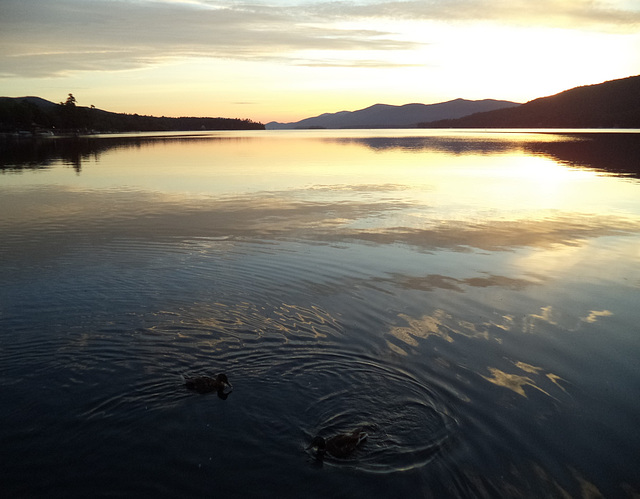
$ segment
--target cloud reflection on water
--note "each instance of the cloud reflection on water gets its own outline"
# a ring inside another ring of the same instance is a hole
[[[2,193],[2,204],[6,209],[0,228],[11,235],[3,244],[29,245],[29,238],[47,236],[59,247],[74,243],[74,237],[97,241],[126,238],[161,242],[205,238],[250,242],[299,240],[324,244],[362,243],[380,245],[408,245],[426,252],[443,250],[459,252],[479,251],[512,252],[519,248],[553,249],[563,246],[580,246],[591,240],[608,236],[636,236],[640,231],[640,221],[626,216],[550,212],[538,219],[510,220],[485,218],[481,221],[453,221],[449,223],[430,223],[414,218],[416,226],[397,226],[412,219],[405,217],[406,211],[422,207],[409,199],[377,198],[342,198],[336,201],[312,197],[313,191],[259,193],[251,195],[221,198],[197,198],[189,200],[176,196],[139,192],[79,191],[72,188],[50,187],[26,191],[7,190]],[[499,285],[514,289],[529,285],[534,282],[494,275],[480,276],[461,280],[435,275],[400,279],[400,285],[407,287],[437,287],[453,289],[463,286],[483,287]],[[31,202],[34,197],[39,199],[38,203]]]
[[[490,274],[483,277],[473,277],[462,279],[455,278],[450,276],[435,274],[420,276],[393,274],[390,278],[386,279],[382,278],[378,281],[388,282],[405,289],[424,291],[431,291],[437,289],[443,289],[461,292],[465,291],[465,287],[475,287],[479,288],[494,287],[499,287],[511,290],[522,290],[529,286],[541,284],[540,280],[534,280],[496,275]]]
[[[549,305],[541,308],[540,313],[531,313],[517,318],[512,315],[505,315],[481,322],[472,322],[441,309],[437,309],[416,319],[403,313],[398,315],[398,319],[406,325],[391,326],[386,334],[386,344],[391,351],[400,356],[407,356],[419,351],[425,346],[420,343],[433,338],[452,344],[460,340],[480,340],[503,344],[505,333],[517,334],[518,332],[531,333],[537,332],[536,322],[541,321],[558,327],[554,314],[553,307]],[[477,365],[473,362],[466,363],[465,367],[491,383],[508,389],[527,399],[526,386],[530,387],[555,400],[559,395],[552,395],[554,389],[558,389],[567,395],[567,381],[558,375],[543,368],[520,360],[510,360],[505,356],[501,361],[505,361],[526,374],[517,373],[507,367],[499,367]],[[565,331],[572,332],[577,330],[581,321],[592,323],[598,318],[612,316],[612,312],[606,310],[598,311],[592,310],[574,326],[568,326]],[[526,351],[518,349],[514,353],[518,355],[526,355]],[[445,359],[440,359],[443,364],[449,364]],[[436,351],[442,350],[434,345]],[[491,375],[483,374],[487,370]],[[459,347],[464,350],[470,347]]]
[[[488,369],[491,373],[491,377],[483,376],[484,379],[496,385],[509,389],[526,398],[527,396],[524,389],[525,386],[530,386],[540,391],[546,395],[550,395],[549,394],[537,386],[530,377],[507,373],[495,368],[489,367]]]
[[[583,321],[589,323],[594,323],[598,321],[601,317],[608,317],[614,314],[611,311],[607,310],[593,310],[591,311],[590,311],[588,316],[582,318]]]
[[[457,251],[468,251],[472,248],[489,251],[510,251],[522,247],[551,248],[560,245],[578,246],[587,239],[609,236],[617,236],[635,234],[640,230],[640,222],[614,216],[604,216],[564,213],[552,218],[536,220],[486,220],[482,222],[460,222],[429,227],[399,227],[386,230],[357,231],[345,229],[334,235],[328,234],[329,238],[357,240],[379,244],[407,244],[425,250],[447,249]]]
[[[528,386],[535,389],[551,398],[557,399],[550,393],[552,389],[558,389],[566,394],[568,390],[562,385],[568,383],[562,377],[550,372],[545,372],[545,368],[531,365],[521,361],[513,361],[512,365],[529,375],[523,375],[506,372],[494,367],[487,367],[492,376],[486,376],[482,375],[482,377],[493,384],[506,388],[526,398],[528,397],[524,387]],[[541,385],[548,385],[549,381],[553,384],[544,390]]]
[[[441,309],[437,309],[431,314],[424,315],[419,318],[414,318],[404,314],[400,314],[399,318],[408,324],[405,326],[397,326],[391,327],[387,334],[410,347],[418,346],[418,339],[426,339],[432,336],[440,338],[449,343],[453,343],[455,334],[461,336],[468,338],[478,338],[486,340],[490,339],[489,331],[490,323],[479,324],[475,324],[465,320],[453,317],[452,315]],[[387,341],[388,346],[392,346],[399,347],[399,345],[391,343]]]

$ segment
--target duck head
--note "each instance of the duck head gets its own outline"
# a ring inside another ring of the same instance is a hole
[[[226,374],[221,373],[216,376],[216,382],[218,386],[218,395],[225,399],[233,390],[233,387],[228,380]]]
[[[217,375],[216,380],[218,383],[223,384],[229,386],[231,386],[229,382],[226,374],[222,373],[221,373]]]
[[[325,455],[327,451],[326,445],[326,441],[323,437],[317,436],[311,441],[309,446],[305,449],[310,450],[315,449],[315,457],[317,461],[321,463],[324,459]]]
[[[319,436],[316,436],[307,448],[307,449],[311,449],[316,448],[319,453],[321,452],[325,452],[326,450],[326,442],[324,438]]]

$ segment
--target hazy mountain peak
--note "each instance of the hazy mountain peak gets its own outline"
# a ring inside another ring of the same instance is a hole
[[[266,125],[266,129],[297,129],[320,128],[336,129],[357,128],[415,128],[419,122],[458,118],[480,112],[517,106],[520,104],[514,102],[489,99],[474,101],[459,98],[450,101],[433,104],[411,103],[400,105],[377,103],[366,108],[354,111],[343,111],[335,113],[326,113],[313,117],[290,123],[271,122]]]

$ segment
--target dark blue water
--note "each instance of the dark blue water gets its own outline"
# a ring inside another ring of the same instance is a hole
[[[0,186],[0,424],[2,496],[13,497],[632,497],[639,493],[640,347],[638,300],[640,287],[640,188],[637,171],[640,134],[482,134],[407,131],[358,132],[250,132],[161,137],[108,137],[4,144]],[[307,447],[315,435],[327,436],[362,428],[369,439],[348,458],[319,460]],[[186,391],[183,376],[226,372],[235,390],[225,399]]]

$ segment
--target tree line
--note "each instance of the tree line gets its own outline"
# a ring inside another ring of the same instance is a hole
[[[180,131],[203,130],[245,130],[264,129],[264,125],[249,119],[239,119],[215,117],[181,117],[177,118],[148,116],[135,114],[115,113],[101,110],[92,105],[88,107],[78,106],[74,95],[69,93],[67,99],[57,104],[37,98],[0,98],[0,132],[9,133],[22,131],[28,132],[51,131],[55,133],[125,132],[138,131]]]

